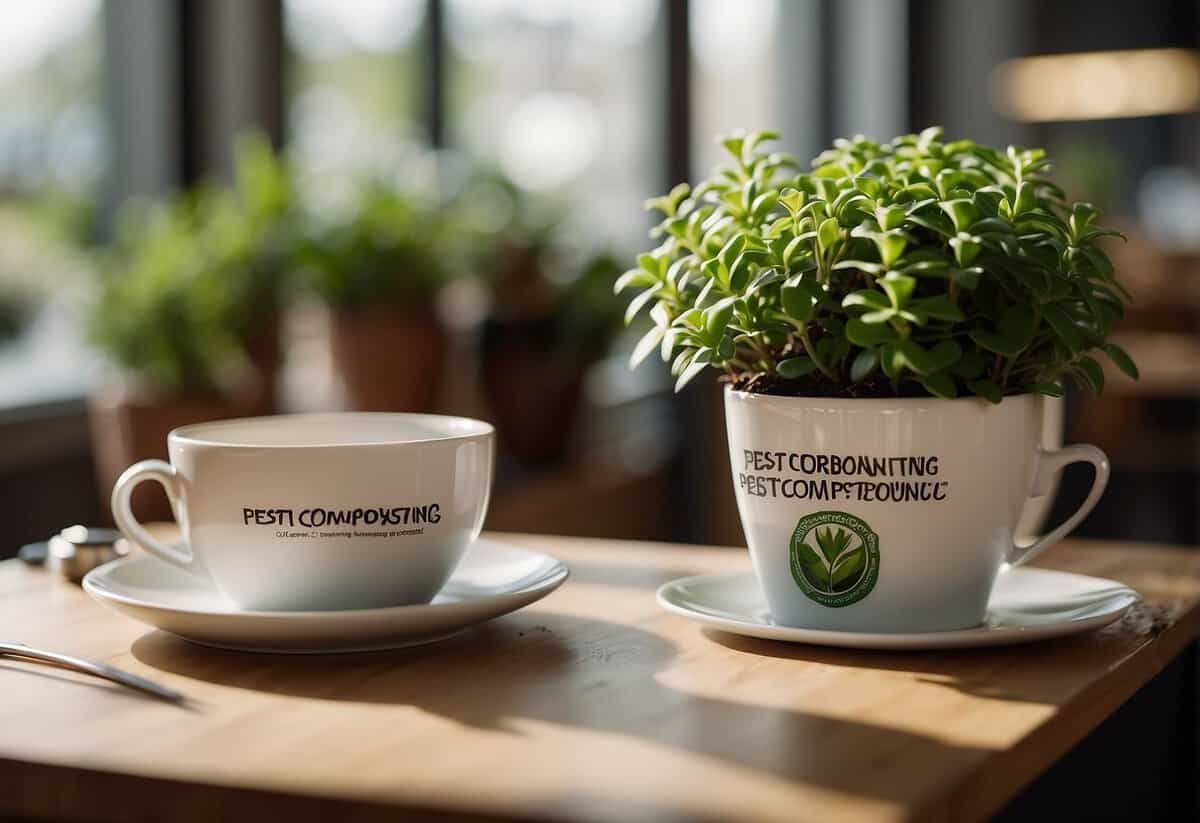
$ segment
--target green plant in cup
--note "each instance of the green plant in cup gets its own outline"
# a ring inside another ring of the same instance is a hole
[[[947,141],[938,127],[880,144],[862,137],[838,140],[803,173],[789,155],[765,150],[774,133],[737,134],[722,139],[730,162],[694,188],[684,183],[646,204],[664,216],[651,235],[661,242],[618,280],[617,291],[632,291],[627,320],[648,307],[654,326],[635,348],[634,364],[657,352],[670,364],[680,389],[708,366],[722,370],[735,387],[751,391],[802,396],[867,397],[977,395],[997,404],[1005,395],[1036,392],[1059,396],[1067,379],[1099,394],[1105,377],[1097,356],[1102,353],[1130,378],[1138,375],[1131,358],[1107,338],[1129,299],[1100,243],[1116,233],[1097,224],[1097,211],[1086,203],[1069,203],[1048,176],[1049,160],[1042,149],[993,149],[968,140]]]

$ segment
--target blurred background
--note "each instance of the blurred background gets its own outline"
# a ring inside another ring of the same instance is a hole
[[[0,557],[74,522],[106,523],[106,496],[118,471],[138,459],[164,455],[167,430],[193,420],[274,412],[348,408],[444,411],[495,421],[503,446],[489,528],[742,544],[728,470],[718,386],[708,379],[674,396],[664,368],[625,368],[631,341],[610,283],[648,243],[642,200],[706,173],[717,158],[716,134],[739,128],[780,130],[783,149],[809,159],[835,136],[861,133],[884,139],[933,124],[984,143],[1046,145],[1070,197],[1094,201],[1130,239],[1110,251],[1135,300],[1118,338],[1140,364],[1141,382],[1113,378],[1102,400],[1069,394],[1062,409],[1066,439],[1095,442],[1110,454],[1115,472],[1107,494],[1080,532],[1092,536],[1198,544],[1200,343],[1200,5],[1194,0],[1006,0],[603,0],[11,0],[0,33],[0,513],[9,530]],[[1056,507],[1073,509],[1090,480],[1066,476]],[[169,516],[160,491],[141,488],[143,517]]]

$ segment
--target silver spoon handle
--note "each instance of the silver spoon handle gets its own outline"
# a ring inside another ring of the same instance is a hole
[[[20,643],[0,642],[0,657],[5,656],[46,663],[104,679],[135,690],[172,702],[183,702],[186,698],[180,693],[142,677],[102,663],[59,653],[35,649]]]

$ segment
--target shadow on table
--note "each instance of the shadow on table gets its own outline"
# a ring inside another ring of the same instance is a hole
[[[143,636],[131,647],[137,660],[160,670],[231,687],[323,700],[410,706],[476,728],[522,734],[521,721],[532,720],[643,740],[780,778],[849,794],[895,801],[912,800],[914,778],[957,771],[985,754],[984,750],[954,745],[905,730],[793,710],[777,705],[789,701],[789,681],[762,679],[749,696],[744,688],[736,701],[695,694],[660,682],[659,675],[668,671],[676,681],[692,668],[705,670],[697,682],[712,682],[728,659],[731,682],[749,670],[715,645],[716,655],[680,659],[675,645],[656,634],[605,621],[549,612],[530,612],[510,616],[443,643],[402,651],[341,655],[284,656],[229,652],[193,645],[158,631]],[[887,767],[852,773],[851,768],[867,761]],[[404,736],[404,726],[399,722],[385,731]],[[497,768],[520,768],[520,764],[497,764]],[[634,768],[634,764],[616,764],[613,768]],[[806,672],[797,665],[797,682]]]
[[[793,660],[849,668],[914,674],[920,682],[934,684],[975,696],[1030,703],[1049,704],[1061,699],[1061,676],[1091,665],[1107,668],[1112,662],[1110,643],[1114,640],[1112,633],[1104,631],[1064,638],[1039,641],[1011,646],[974,649],[900,652],[833,648],[754,638],[706,628],[703,632],[712,642],[733,652],[782,660]],[[1035,677],[1028,674],[1030,659],[1053,662]]]

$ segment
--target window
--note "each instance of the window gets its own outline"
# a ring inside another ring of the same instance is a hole
[[[693,122],[692,137],[693,175],[703,175],[724,158],[716,137],[737,129],[754,130],[765,129],[782,130],[788,125],[779,121],[780,109],[776,104],[777,76],[777,35],[780,13],[778,0],[750,0],[740,3],[730,3],[723,0],[693,0],[690,9],[689,29],[693,90]]]
[[[102,29],[99,0],[62,0],[52,3],[18,3],[5,6],[5,24],[0,30],[0,406],[21,405],[80,395],[84,386],[85,362],[71,299],[82,284],[85,265],[78,246],[91,241],[95,225],[95,205],[108,163],[108,141],[102,105]]]
[[[495,166],[525,189],[564,196],[579,234],[623,247],[642,243],[647,222],[640,217],[639,203],[661,189],[659,89],[661,50],[654,41],[662,12],[658,0],[606,0],[602,2],[571,2],[567,0],[449,0],[447,10],[450,69],[448,100],[450,143]]]
[[[288,52],[289,109],[288,114],[290,141],[302,164],[312,172],[385,168],[425,133],[419,112],[420,35],[425,17],[425,0],[286,0],[284,9]]]

